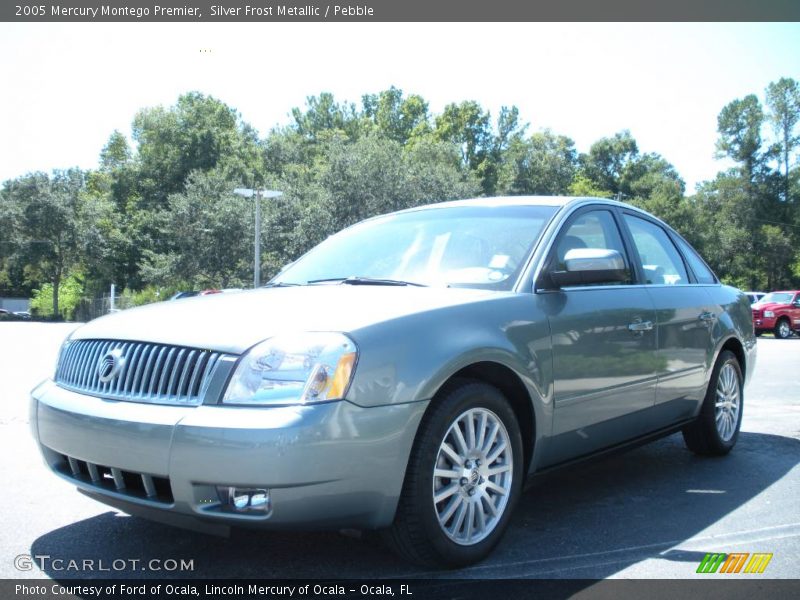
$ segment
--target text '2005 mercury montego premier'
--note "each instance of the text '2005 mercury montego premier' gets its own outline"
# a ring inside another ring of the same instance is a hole
[[[626,204],[594,198],[511,197],[445,202],[372,218],[332,236],[290,265],[262,289],[151,305],[106,316],[80,327],[64,342],[54,377],[32,390],[31,425],[47,465],[87,495],[124,511],[181,526],[227,531],[229,527],[381,529],[395,550],[415,562],[447,568],[482,560],[500,540],[527,476],[606,451],[681,431],[689,449],[701,455],[724,455],[735,445],[742,417],[744,386],[755,366],[756,345],[747,296],[722,284],[688,243],[660,220]]]

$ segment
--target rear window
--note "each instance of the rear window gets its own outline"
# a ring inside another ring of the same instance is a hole
[[[712,284],[718,282],[713,273],[690,245],[681,238],[676,236],[677,243],[686,261],[693,272],[698,282],[702,284]]]

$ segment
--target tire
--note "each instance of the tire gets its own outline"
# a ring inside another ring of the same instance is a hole
[[[683,428],[682,433],[687,447],[696,454],[710,456],[721,456],[727,454],[735,446],[740,429],[743,410],[743,380],[741,368],[735,355],[727,350],[721,353],[713,370],[700,414],[696,421]]]
[[[472,380],[461,380],[440,392],[421,422],[410,458],[394,523],[383,536],[395,551],[409,561],[429,567],[444,568],[462,567],[480,561],[488,555],[501,539],[521,491],[523,475],[523,446],[518,422],[509,402],[498,389],[485,383]],[[471,423],[472,434],[468,433],[467,423]]]
[[[755,330],[755,336],[760,338],[763,333],[763,331],[761,330]]]
[[[778,339],[787,339],[792,336],[792,332],[791,325],[788,319],[782,317],[777,323],[774,332],[774,336]]]

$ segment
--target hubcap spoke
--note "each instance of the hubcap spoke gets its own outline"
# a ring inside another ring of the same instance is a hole
[[[460,470],[442,469],[438,468],[434,470],[434,477],[449,479],[458,479],[460,476]]]
[[[456,516],[455,521],[451,530],[453,536],[457,536],[461,529],[466,515],[467,510],[466,503],[463,501],[459,508],[458,512]]]
[[[511,469],[511,465],[502,465],[495,467],[487,469],[487,476],[489,477],[510,471]]]
[[[438,493],[434,495],[434,502],[438,503],[447,498],[458,492],[459,488],[458,483],[453,483],[439,491]]]
[[[443,442],[440,448],[440,454],[443,453],[451,460],[453,464],[459,466],[463,466],[464,460],[450,445],[445,442]]]
[[[505,495],[508,491],[504,488],[491,481],[486,481],[486,489],[491,490],[495,492],[500,495]]]
[[[469,451],[466,441],[457,422],[452,429],[454,439],[456,440],[456,444],[459,452],[462,456],[466,456]]]
[[[492,453],[487,459],[487,462],[490,463],[494,462],[506,448],[506,441],[501,441]]]
[[[479,418],[478,431],[478,437],[476,441],[475,448],[483,448],[483,446],[485,439],[487,424],[487,417],[486,413],[482,412]]]
[[[486,516],[484,508],[484,499],[482,495],[478,500],[477,511],[476,509],[478,522],[476,532],[481,533],[485,530],[486,526]]]
[[[474,427],[473,416],[471,412],[467,413],[465,421],[467,437],[466,440],[468,449],[471,450],[475,448],[475,444],[476,438]]]
[[[491,513],[491,516],[496,517],[498,513],[493,501],[490,497],[484,495],[484,502],[487,508],[489,513]]]
[[[465,537],[468,541],[473,535],[473,524],[475,517],[475,503],[470,502],[468,504],[466,524],[466,530]]]
[[[499,423],[493,422],[491,427],[490,432],[485,444],[482,447],[482,451],[485,452],[493,445],[499,430]]]
[[[447,507],[439,516],[440,524],[444,525],[452,516],[455,512],[463,503],[463,499],[460,495],[456,495],[458,496],[453,497]]]

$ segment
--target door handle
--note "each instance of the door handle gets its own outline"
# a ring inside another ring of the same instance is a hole
[[[715,320],[717,318],[716,317],[715,313],[709,311],[705,311],[698,316],[699,320],[706,322],[710,322]]]
[[[648,331],[653,329],[653,325],[652,321],[638,321],[628,325],[628,329],[633,332],[639,332]]]

